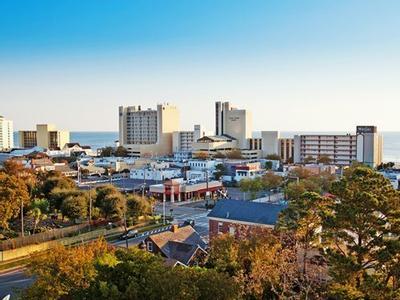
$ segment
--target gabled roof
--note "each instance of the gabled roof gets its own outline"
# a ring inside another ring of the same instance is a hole
[[[216,218],[244,222],[260,224],[267,225],[275,225],[279,216],[280,212],[287,207],[287,205],[266,203],[248,201],[225,199],[218,201],[213,209],[208,215],[209,218]]]
[[[190,226],[185,226],[176,229],[175,231],[168,231],[153,235],[148,238],[161,250],[161,251],[167,259],[175,260],[184,265],[189,265],[190,261],[194,256],[197,251],[205,252],[206,243],[202,239],[198,233]]]
[[[168,241],[168,242],[165,247],[162,248],[162,251],[168,258],[177,260],[178,261],[185,265],[189,265],[190,261],[196,252],[199,251],[205,252],[205,250],[203,249],[198,245],[184,243],[176,241]]]
[[[198,245],[203,248],[206,248],[206,243],[202,239],[198,233],[194,230],[192,226],[185,226],[177,229],[175,232],[171,231],[167,231],[157,234],[150,236],[151,240],[161,249],[170,241],[174,241],[181,242],[194,245]]]

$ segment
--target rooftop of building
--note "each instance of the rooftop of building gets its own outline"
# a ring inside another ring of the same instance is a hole
[[[288,205],[280,204],[265,203],[237,200],[226,199],[218,201],[213,209],[208,215],[209,218],[215,218],[238,221],[252,223],[267,225],[275,225],[278,219],[280,212],[285,209]]]

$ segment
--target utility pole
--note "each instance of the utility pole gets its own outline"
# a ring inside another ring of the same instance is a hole
[[[166,223],[166,196],[163,196],[163,225],[167,224]]]
[[[91,190],[91,186],[89,182],[89,231],[91,230],[91,226],[92,210],[92,203]]]
[[[145,189],[146,183],[146,165],[143,170],[143,181],[142,194],[142,198],[144,198]]]
[[[23,199],[21,199],[21,210],[20,208],[21,214],[21,236],[24,237],[24,218],[23,213],[24,215],[24,210]]]
[[[127,204],[125,204],[124,215],[124,221],[125,237],[126,246],[127,250],[129,246],[128,243],[128,234],[127,227],[126,214]]]

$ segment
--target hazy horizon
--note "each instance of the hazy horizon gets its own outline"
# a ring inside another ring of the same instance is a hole
[[[249,109],[253,114],[253,131],[268,130],[291,131],[354,131],[356,125],[377,125],[379,131],[400,131],[398,119],[400,88],[400,34],[399,1],[348,0],[328,1],[309,0],[299,1],[174,1],[80,1],[56,2],[48,0],[36,1],[6,1],[0,1],[0,114],[14,121],[14,130],[34,129],[36,123],[53,123],[60,129],[89,132],[118,131],[118,105],[137,105],[154,108],[157,103],[168,102],[179,106],[182,130],[192,129],[193,124],[203,124],[209,132],[214,129],[214,101],[230,101],[235,107]]]

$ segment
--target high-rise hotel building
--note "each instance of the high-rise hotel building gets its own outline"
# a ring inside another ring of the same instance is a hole
[[[179,112],[178,108],[167,103],[157,105],[157,110],[152,109],[142,110],[141,106],[137,106],[119,107],[119,143],[127,149],[130,155],[135,157],[146,156],[168,155],[172,153],[172,135],[174,131],[179,131]]]
[[[215,131],[215,135],[220,136],[227,135],[236,139],[238,144],[238,149],[249,149],[248,140],[252,138],[252,115],[250,111],[243,109],[239,109],[232,107],[229,102],[219,102],[219,101],[215,103],[215,122],[216,126]]]
[[[11,120],[7,120],[2,116],[0,116],[0,151],[7,150],[13,148],[14,141],[13,140],[13,123]]]
[[[378,134],[376,126],[357,126],[356,130],[356,134],[328,135],[294,135],[294,163],[303,163],[306,158],[310,157],[316,160],[321,156],[327,156],[331,159],[333,164],[340,165],[349,165],[354,161],[362,162],[374,168],[382,162],[382,155],[383,141],[382,136]]]

